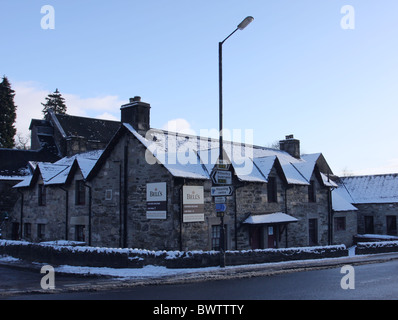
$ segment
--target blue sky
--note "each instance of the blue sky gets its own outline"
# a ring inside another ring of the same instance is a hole
[[[224,127],[231,129],[254,129],[254,143],[267,146],[291,134],[301,140],[302,151],[306,153],[322,152],[335,173],[350,172],[356,174],[398,172],[397,124],[398,108],[398,2],[394,0],[248,0],[188,0],[116,0],[112,1],[0,0],[0,26],[2,33],[0,56],[0,73],[8,77],[15,91],[18,108],[18,131],[27,131],[31,117],[40,118],[44,97],[57,88],[65,96],[69,114],[119,119],[120,106],[136,94],[151,105],[151,127],[164,128],[169,121],[176,120],[181,130],[199,133],[201,129],[218,129],[218,44],[249,14],[256,19],[247,28],[234,34],[224,45]],[[49,4],[55,9],[55,30],[43,30],[41,7]],[[344,30],[340,24],[345,15],[340,12],[345,4],[355,9],[355,29]]]

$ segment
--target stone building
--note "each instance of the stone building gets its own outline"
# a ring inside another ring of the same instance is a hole
[[[120,122],[75,116],[64,114],[56,114],[50,109],[45,119],[32,119],[29,129],[31,130],[31,150],[0,149],[0,225],[2,222],[1,217],[7,215],[12,209],[18,197],[17,190],[12,188],[15,184],[21,181],[27,176],[31,175],[35,167],[37,162],[54,162],[66,156],[70,156],[84,152],[94,150],[104,149],[109,141],[120,126]]]
[[[398,174],[382,174],[380,175],[370,175],[342,177],[339,182],[339,189],[344,197],[354,205],[358,209],[357,214],[357,234],[372,234],[397,236],[398,198]]]
[[[219,250],[221,238],[220,214],[224,214],[225,244],[226,249],[249,249],[333,244],[342,242],[348,245],[352,244],[353,228],[339,229],[339,238],[335,239],[334,222],[337,213],[333,211],[332,190],[338,187],[330,178],[333,173],[322,154],[300,155],[300,142],[291,135],[280,142],[280,149],[275,149],[224,141],[224,157],[229,165],[218,165],[218,140],[202,137],[179,134],[162,130],[150,129],[150,105],[137,97],[121,107],[121,122],[102,150],[90,151],[85,142],[54,163],[39,163],[31,175],[15,187],[22,194],[15,206],[7,228],[7,236],[11,238],[22,238],[32,241],[55,240],[63,239],[84,241],[90,245],[114,247],[131,247],[168,250]],[[337,215],[347,218],[347,223],[356,225],[352,218],[352,211],[340,210]],[[229,184],[224,188],[213,189],[215,182]],[[69,141],[64,141],[64,146],[70,146]],[[56,145],[60,151],[64,147]]]

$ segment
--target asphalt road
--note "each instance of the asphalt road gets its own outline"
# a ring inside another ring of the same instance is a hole
[[[354,266],[354,273],[341,273],[341,267],[318,270],[312,270],[277,274],[275,275],[236,279],[177,284],[141,286],[122,289],[90,292],[81,292],[8,296],[7,299],[34,299],[47,300],[51,299],[66,300],[73,299],[78,300],[215,300],[331,300],[341,299],[345,300],[370,299],[398,299],[398,259],[381,263],[374,263]],[[342,289],[341,284],[342,278],[349,275],[354,276],[349,283],[356,287],[353,289]],[[61,281],[71,281],[71,285],[78,280],[69,278]],[[0,277],[1,284],[5,277]],[[57,283],[62,280],[57,279]]]

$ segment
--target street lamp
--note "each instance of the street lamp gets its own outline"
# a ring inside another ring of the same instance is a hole
[[[223,106],[222,85],[222,46],[225,41],[229,38],[238,30],[242,30],[246,28],[254,19],[252,16],[248,16],[240,23],[234,31],[230,34],[221,42],[219,42],[219,164],[222,164],[223,160]],[[221,256],[220,261],[220,266],[225,268],[225,245],[224,241],[225,237],[224,220],[224,212],[221,212],[220,216],[221,220],[220,231],[220,252]]]
[[[248,16],[238,25],[236,29],[221,42],[219,42],[219,163],[221,163],[223,159],[223,132],[222,134],[223,126],[223,106],[222,83],[222,46],[225,41],[229,38],[238,30],[242,30],[248,26],[254,19],[252,16]]]

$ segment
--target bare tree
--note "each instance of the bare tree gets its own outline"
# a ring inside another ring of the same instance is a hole
[[[27,134],[25,134],[25,135],[19,132],[16,135],[16,143],[15,147],[16,149],[25,150],[29,150],[30,148],[30,136]]]

